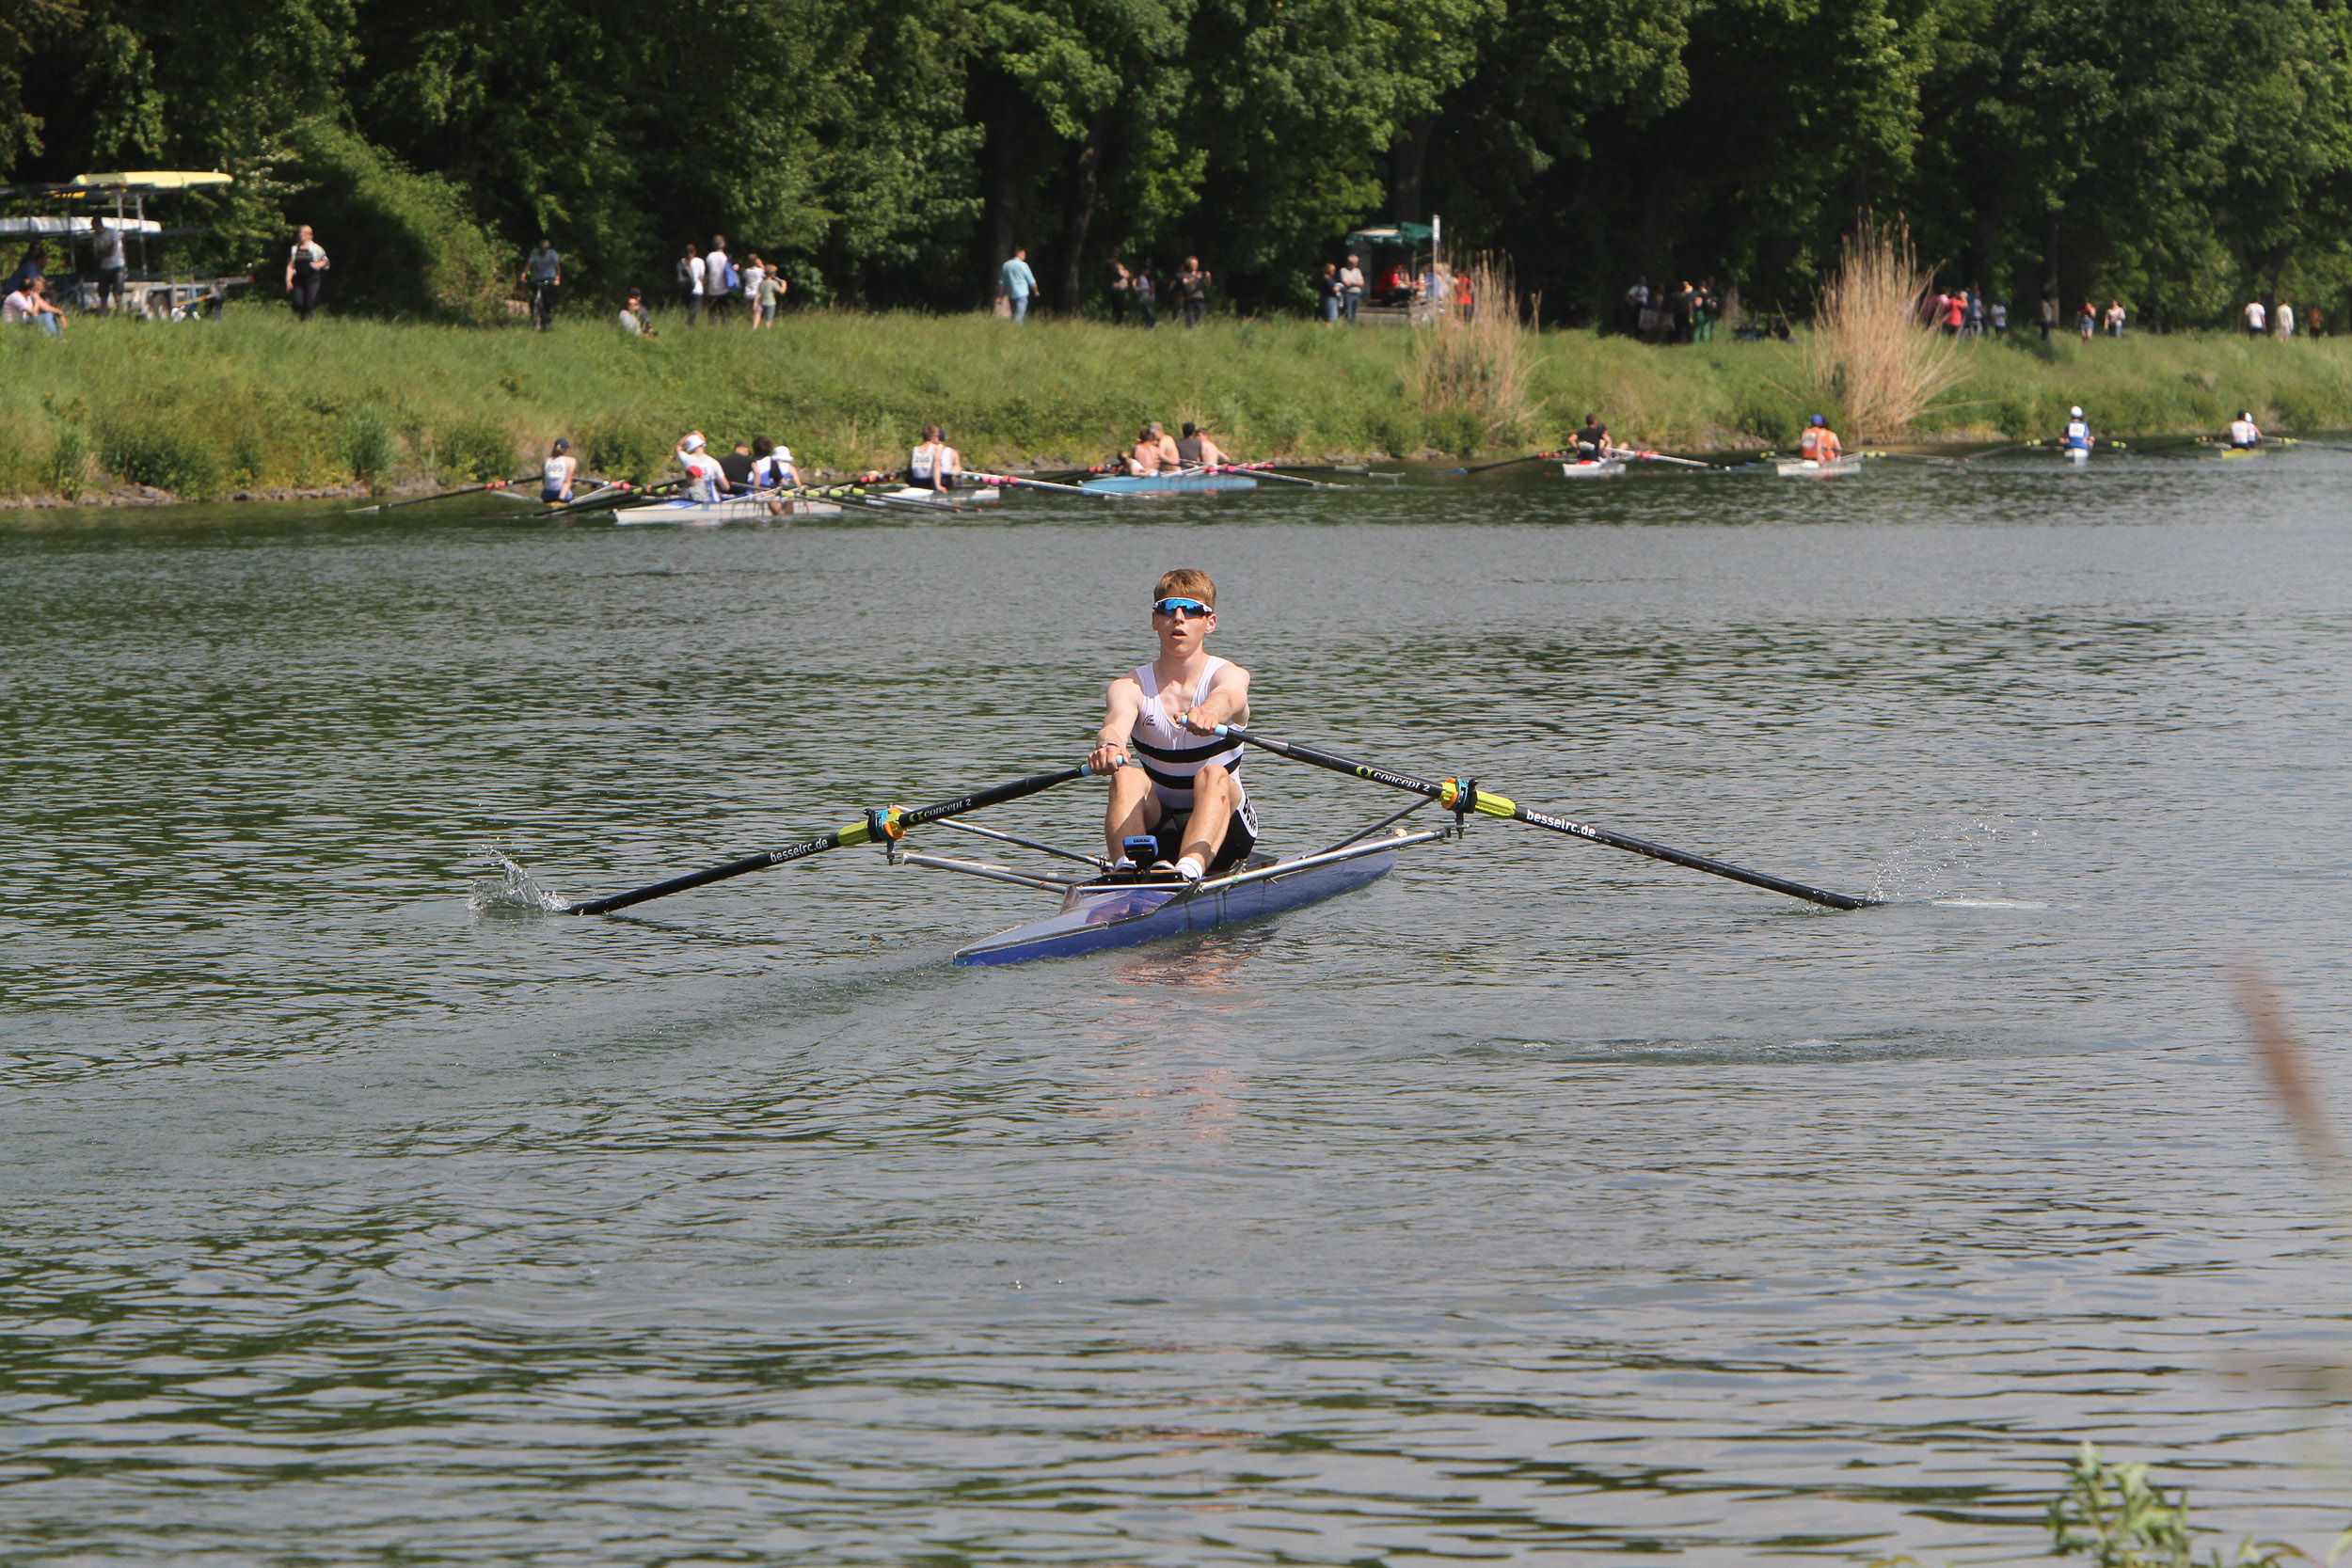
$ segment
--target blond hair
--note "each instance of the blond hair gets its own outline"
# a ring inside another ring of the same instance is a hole
[[[1206,604],[1214,610],[1216,603],[1215,584],[1205,572],[1190,568],[1178,568],[1166,573],[1159,578],[1153,594],[1154,601],[1172,596],[1194,597]]]

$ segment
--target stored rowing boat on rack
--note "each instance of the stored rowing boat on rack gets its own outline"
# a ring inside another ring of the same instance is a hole
[[[1258,487],[1258,480],[1248,475],[1225,472],[1188,472],[1171,474],[1106,476],[1085,481],[1077,487],[1090,493],[1136,495],[1156,494],[1183,494],[1253,490]]]
[[[613,510],[612,520],[617,525],[670,525],[705,526],[731,523],[762,523],[781,521],[792,516],[838,515],[843,507],[829,501],[795,499],[776,501],[740,499],[708,502],[683,500],[660,501]]]

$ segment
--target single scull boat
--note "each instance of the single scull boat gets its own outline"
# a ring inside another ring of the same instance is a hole
[[[1220,472],[1184,472],[1168,474],[1108,476],[1083,481],[1077,488],[1096,494],[1182,494],[1253,490],[1258,487],[1258,480],[1248,475]]]

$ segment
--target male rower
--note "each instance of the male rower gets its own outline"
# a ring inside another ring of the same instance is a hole
[[[935,424],[924,427],[923,443],[911,450],[906,482],[913,487],[936,491],[952,491],[960,485],[962,475],[961,454],[946,442],[943,427]]]
[[[1167,435],[1162,423],[1155,420],[1149,423],[1142,429],[1136,443],[1124,459],[1130,475],[1144,476],[1175,471],[1182,466],[1183,458],[1178,444]]]
[[[1836,461],[1842,454],[1842,446],[1836,435],[1827,426],[1825,417],[1815,413],[1800,437],[1799,448],[1801,457],[1825,464]]]
[[[675,449],[676,460],[687,474],[686,493],[689,499],[703,503],[716,502],[723,499],[727,490],[727,479],[720,464],[706,451],[707,439],[701,431],[693,431],[681,437]]]
[[[1572,442],[1578,460],[1587,462],[1605,462],[1613,452],[1614,447],[1608,428],[1597,419],[1597,415],[1588,414],[1585,423],[1576,434]]]
[[[1194,880],[1242,863],[1257,842],[1257,823],[1238,776],[1241,743],[1214,736],[1216,725],[1248,720],[1248,671],[1205,652],[1204,640],[1216,627],[1216,586],[1204,572],[1181,568],[1162,576],[1155,588],[1151,620],[1160,646],[1157,658],[1109,683],[1105,714],[1089,762],[1094,771],[1110,778],[1104,833],[1116,871],[1133,869],[1138,854],[1152,854],[1151,872]],[[1131,747],[1140,767],[1122,768]]]
[[[747,494],[752,487],[752,479],[755,459],[748,441],[739,439],[734,443],[731,452],[716,459],[725,478],[727,494],[737,496]]]
[[[1184,468],[1197,469],[1218,465],[1232,465],[1234,461],[1231,454],[1224,451],[1192,421],[1184,421],[1182,426],[1182,434],[1176,443],[1179,465]]]
[[[2076,405],[2070,408],[2070,417],[2062,436],[2062,446],[2066,451],[2089,453],[2092,447],[2094,439],[2081,406]]]
[[[2250,411],[2243,411],[2229,428],[2229,445],[2234,450],[2250,450],[2258,448],[2265,438],[2254,420]]]

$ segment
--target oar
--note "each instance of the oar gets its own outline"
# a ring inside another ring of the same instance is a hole
[[[943,802],[911,810],[895,806],[869,811],[859,820],[830,832],[780,848],[764,851],[627,893],[568,905],[561,913],[600,914],[752,872],[806,858],[835,848],[900,837],[908,830],[929,822],[1015,800],[1090,775],[1090,764],[1011,781]]]
[[[1228,472],[1248,475],[1276,482],[1309,487],[1340,489],[1347,487],[1271,471],[1268,466],[1261,464],[1228,464],[1204,466],[1195,471],[1209,472]]]
[[[1653,451],[1628,451],[1620,450],[1613,456],[1657,462],[1684,467],[1713,469],[1719,466],[1708,462],[1682,458]]]
[[[1012,475],[977,473],[972,476],[987,483],[1007,486],[1031,487],[1113,500],[1122,500],[1135,499],[1122,493],[1087,490],[1079,486]]]
[[[380,513],[480,492],[501,490],[538,476],[527,474],[513,480],[497,480],[474,483],[422,497],[347,510],[346,515]]]
[[[1449,475],[1469,475],[1530,462],[1561,459],[1572,456],[1572,452],[1566,451],[1539,452],[1517,458],[1468,467],[1461,467],[1444,471]]]
[[[1530,810],[1507,799],[1450,779],[1436,782],[1362,763],[1316,749],[1257,736],[1239,726],[1219,726],[1217,733],[1298,761],[1422,795],[1459,815],[1472,812],[1525,823],[1721,877],[1833,909],[1853,910],[1880,904],[1883,900],[1835,893],[1590,825]]]

